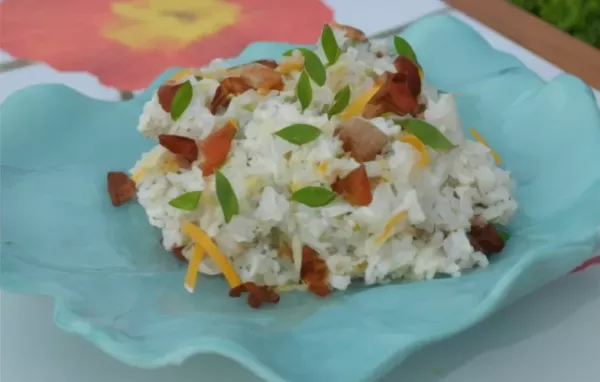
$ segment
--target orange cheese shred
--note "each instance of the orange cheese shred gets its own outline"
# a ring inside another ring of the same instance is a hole
[[[204,257],[206,253],[200,244],[196,243],[193,248],[193,254],[191,259],[190,259],[186,275],[184,281],[184,285],[187,291],[191,293],[194,291],[196,285],[198,272],[198,268]]]
[[[212,259],[221,271],[228,282],[231,288],[235,288],[241,284],[241,280],[239,276],[236,272],[227,258],[218,248],[213,242],[211,238],[199,227],[189,222],[184,222],[182,225],[183,232],[191,238],[196,245],[200,245]]]
[[[397,139],[400,141],[409,144],[415,148],[420,154],[420,159],[418,163],[419,166],[422,167],[426,166],[430,160],[428,152],[425,146],[421,140],[414,135],[410,134],[401,136]]]
[[[496,164],[498,165],[502,164],[502,160],[498,153],[492,149],[490,145],[487,142],[479,133],[476,129],[472,128],[469,131],[474,138],[480,143],[484,145],[489,148]]]
[[[376,84],[371,87],[365,91],[352,101],[347,107],[340,115],[341,120],[346,120],[357,116],[361,116],[366,106],[374,95],[378,92],[382,85],[380,84]]]
[[[408,211],[401,211],[390,218],[385,226],[384,231],[376,240],[377,244],[381,245],[389,238],[392,232],[398,223],[399,223],[408,216]]]

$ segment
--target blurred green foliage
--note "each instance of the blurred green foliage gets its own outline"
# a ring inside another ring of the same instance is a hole
[[[536,15],[551,24],[575,37],[584,41],[593,46],[600,49],[600,0],[510,0],[516,5]]]

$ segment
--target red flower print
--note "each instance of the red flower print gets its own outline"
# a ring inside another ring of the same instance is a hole
[[[332,21],[332,11],[319,0],[89,0],[81,1],[59,0],[5,0],[0,5],[2,20],[2,35],[0,47],[13,56],[33,61],[42,61],[59,70],[70,71],[86,71],[95,75],[106,85],[128,90],[144,88],[165,69],[172,66],[195,67],[204,65],[214,58],[236,56],[250,43],[258,41],[275,41],[295,43],[315,43],[324,23]]]

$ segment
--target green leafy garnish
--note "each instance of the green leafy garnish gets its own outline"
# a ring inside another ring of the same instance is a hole
[[[497,231],[499,235],[505,243],[509,240],[510,236],[510,234],[508,232],[500,230],[497,230]]]
[[[304,66],[306,71],[310,77],[314,82],[320,86],[324,86],[326,79],[326,72],[325,67],[318,56],[312,51],[308,49],[304,48],[299,48],[304,57]]]
[[[307,109],[312,101],[312,89],[311,85],[310,80],[306,72],[307,71],[303,71],[300,76],[299,80],[296,87],[296,95],[300,103],[302,112]]]
[[[283,53],[282,52],[282,56],[290,57],[297,48],[293,48],[288,50]]]
[[[183,194],[169,201],[169,205],[175,208],[183,210],[190,211],[194,210],[197,206],[203,191],[192,191]]]
[[[321,36],[321,44],[328,61],[328,65],[332,65],[336,63],[342,52],[342,51],[339,47],[334,34],[330,26],[325,23]]]
[[[310,207],[320,207],[325,206],[329,204],[336,198],[337,194],[327,188],[310,186],[309,187],[305,187],[293,193],[292,199],[297,202],[306,205]]]
[[[399,36],[394,36],[394,45],[397,52],[399,56],[408,57],[406,58],[410,59],[413,63],[418,64],[417,58],[415,53],[413,49],[407,41]]]
[[[224,217],[226,223],[229,223],[233,217],[239,213],[239,206],[237,198],[233,189],[229,181],[218,169],[215,173],[216,191],[217,195]]]
[[[172,102],[171,107],[171,116],[174,121],[178,120],[185,111],[190,103],[193,96],[193,90],[190,81],[186,81],[180,86],[175,95]]]
[[[409,119],[396,121],[394,122],[400,124],[405,131],[416,136],[424,144],[434,149],[441,150],[449,150],[455,147],[436,127],[420,119]]]
[[[292,124],[274,133],[281,138],[289,142],[297,145],[301,145],[312,141],[316,139],[322,132],[319,128],[309,124]]]
[[[200,81],[204,79],[202,78],[204,77],[197,75],[193,77],[197,80],[195,81]]]
[[[341,112],[348,106],[351,96],[351,91],[348,85],[338,91],[334,97],[334,101],[332,105],[327,112],[328,118],[330,118],[335,115]]]

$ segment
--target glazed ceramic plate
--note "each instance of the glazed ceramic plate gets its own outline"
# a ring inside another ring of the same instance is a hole
[[[303,293],[285,294],[278,306],[253,311],[242,300],[227,298],[228,286],[221,278],[200,277],[198,292],[189,295],[182,286],[185,268],[160,247],[157,232],[148,225],[143,209],[135,203],[114,209],[105,191],[106,171],[130,168],[141,153],[153,145],[136,132],[137,118],[153,90],[171,74],[166,73],[139,97],[127,102],[107,102],[90,99],[62,85],[35,86],[12,95],[1,108],[2,287],[12,291],[54,296],[56,302],[55,321],[61,328],[81,335],[111,355],[131,365],[148,368],[178,363],[197,353],[218,353],[235,359],[265,379],[275,381],[362,381],[375,379],[399,363],[414,349],[466,329],[509,302],[559,277],[595,254],[600,224],[600,114],[591,92],[579,79],[563,74],[547,84],[513,57],[492,49],[476,32],[450,16],[433,16],[417,22],[403,34],[413,44],[429,81],[443,90],[455,93],[465,128],[476,127],[503,159],[505,167],[514,173],[520,210],[509,226],[512,237],[503,253],[493,257],[491,265],[461,277],[354,289],[322,299]],[[274,58],[291,46],[283,44],[257,43],[248,47],[232,64],[263,58]]]

